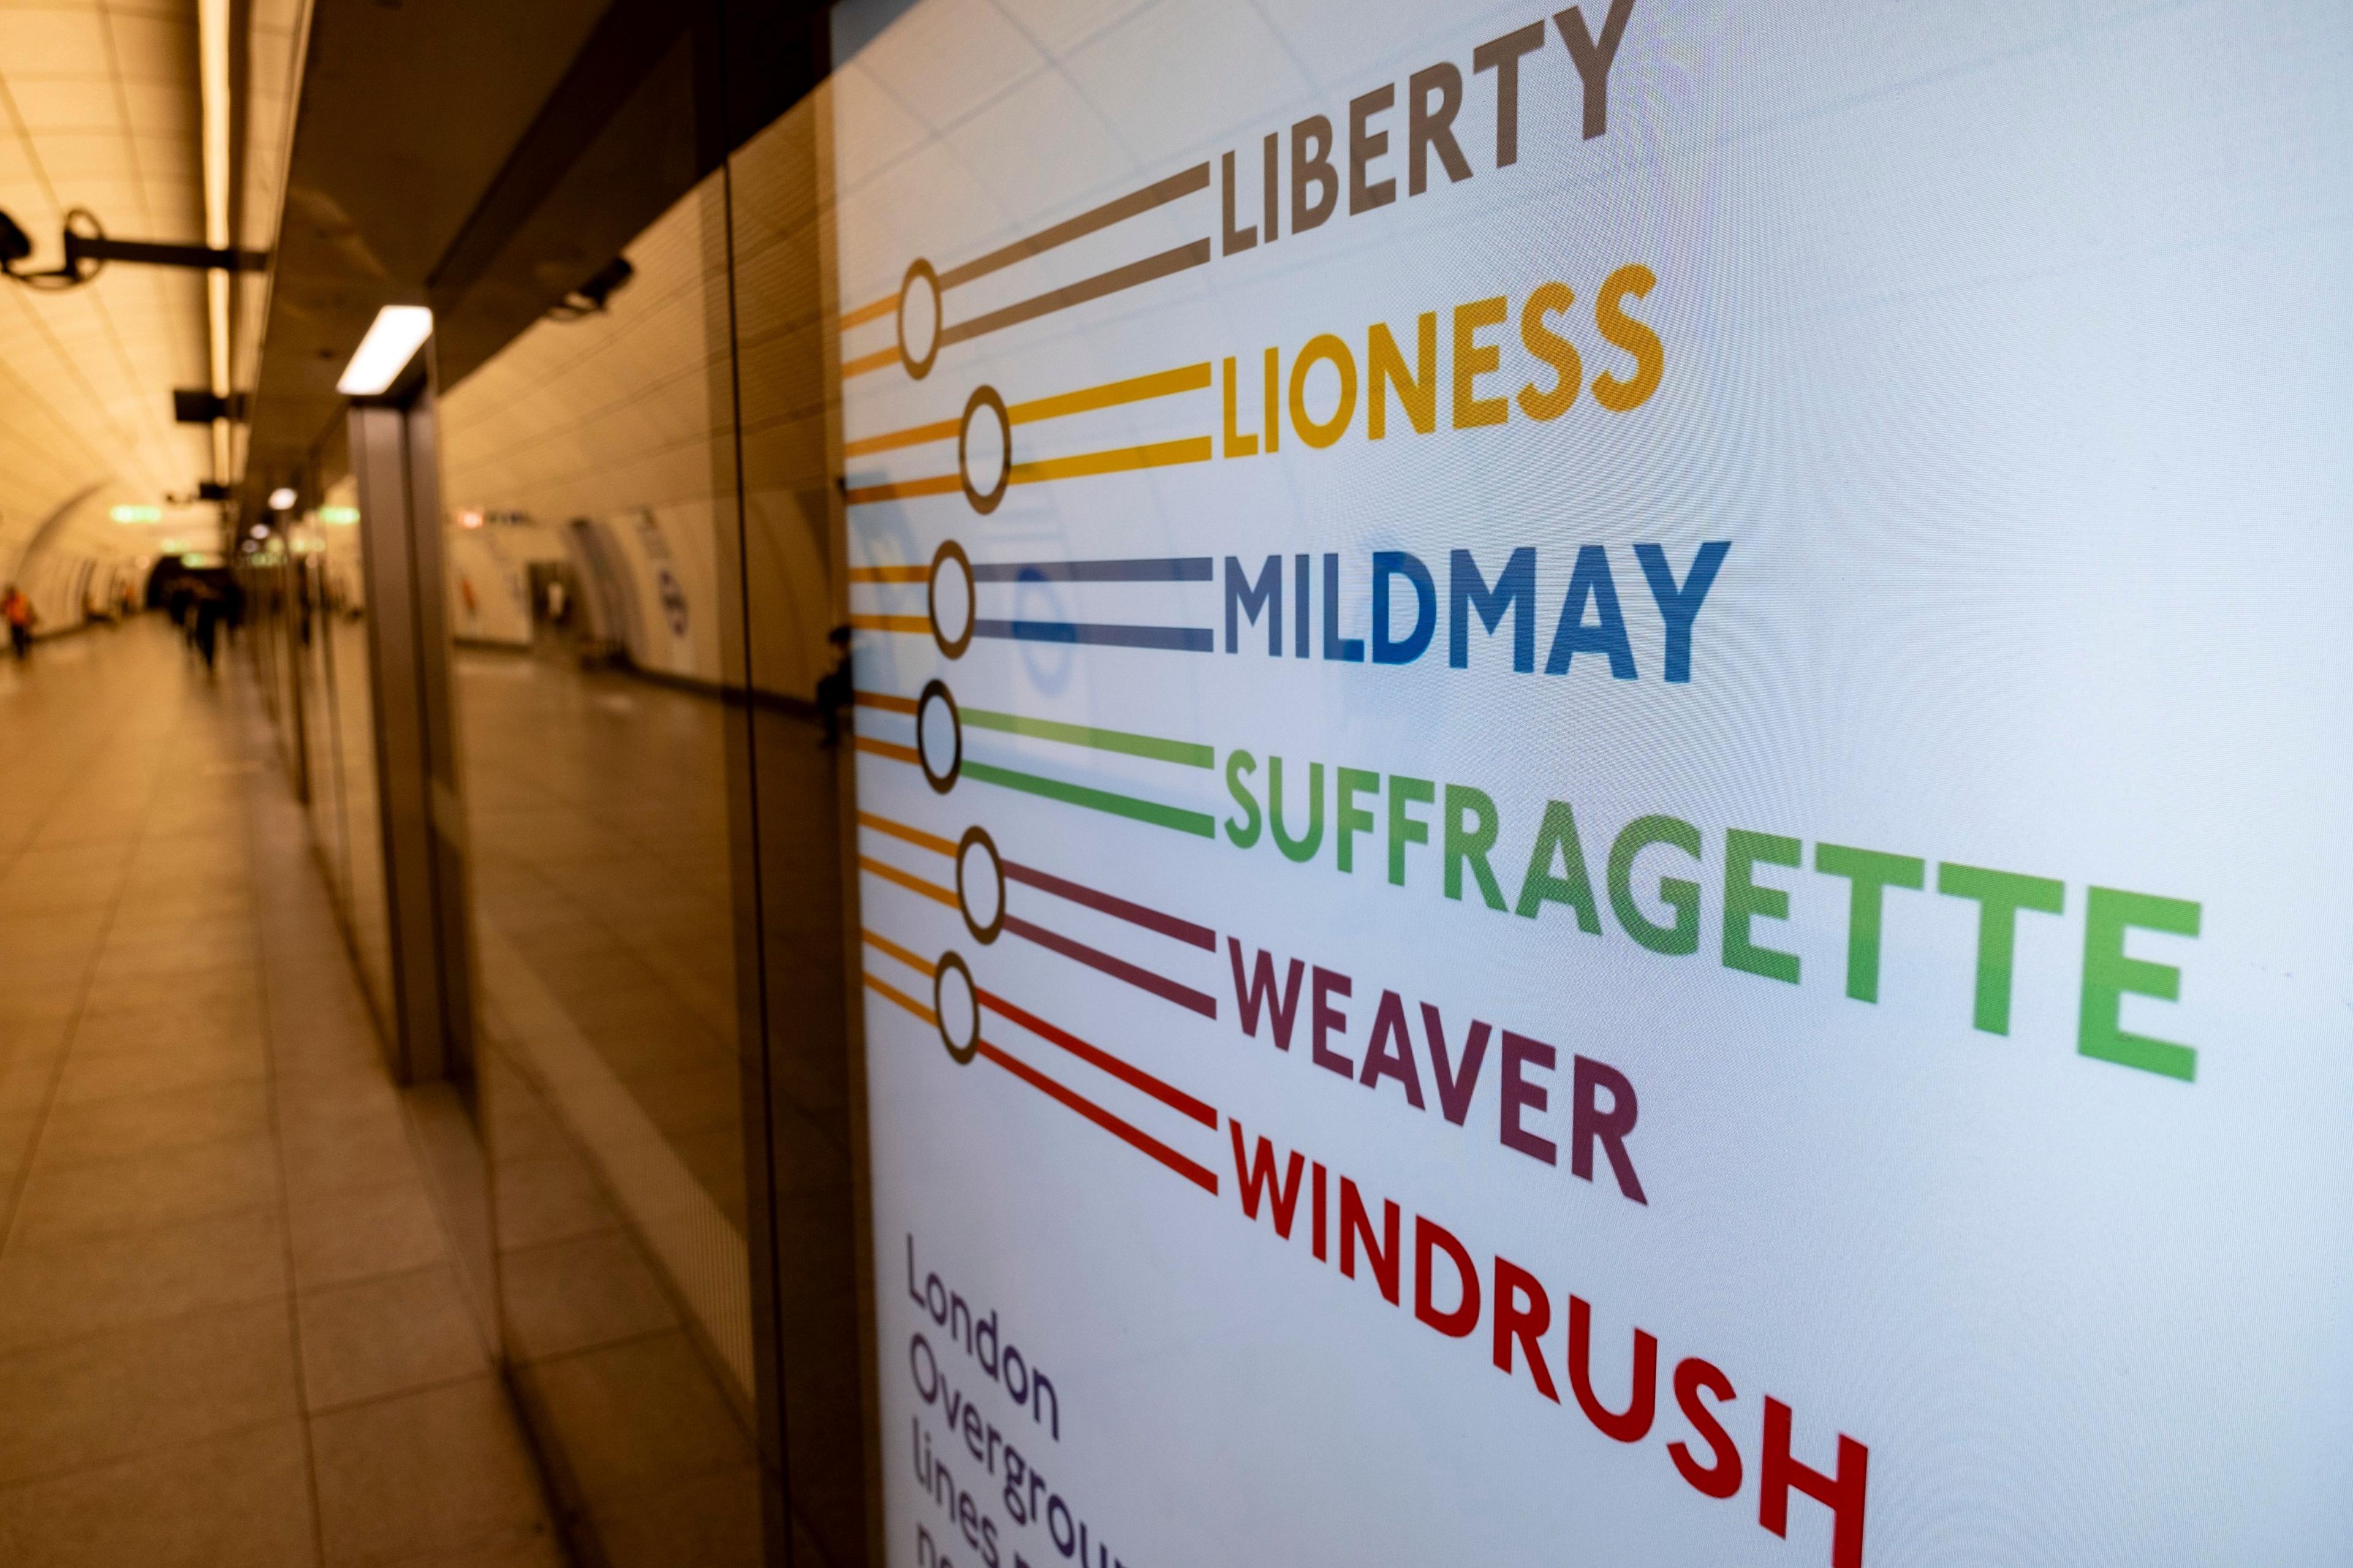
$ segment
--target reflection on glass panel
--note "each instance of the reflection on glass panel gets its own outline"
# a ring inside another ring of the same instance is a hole
[[[479,957],[487,1121],[506,1342],[571,1529],[591,1556],[654,1540],[656,1560],[718,1563],[759,1560],[742,1065],[737,1011],[717,562],[737,551],[726,450],[723,188],[707,180],[630,244],[632,279],[601,314],[539,323],[441,398],[449,605]]]
[[[320,512],[323,540],[324,641],[332,728],[338,757],[338,795],[347,881],[345,910],[363,978],[382,1024],[391,1017],[393,986],[388,907],[377,784],[374,707],[370,689],[364,581],[360,561],[359,531],[368,525],[356,508],[357,484],[347,477],[330,490]]]

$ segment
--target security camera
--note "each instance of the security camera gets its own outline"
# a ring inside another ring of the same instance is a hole
[[[28,258],[32,251],[32,242],[17,224],[5,211],[0,211],[0,267],[9,267]]]

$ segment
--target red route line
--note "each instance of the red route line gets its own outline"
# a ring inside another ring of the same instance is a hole
[[[1219,1192],[1217,1174],[1050,1078],[1014,1058],[984,1038],[976,1042],[978,1054],[1130,1144],[1213,1195]]]
[[[987,1008],[1056,1045],[1197,1121],[1214,1130],[1219,1124],[1218,1113],[1208,1104],[1114,1056],[1041,1019],[989,991],[978,991],[978,1000]]]
[[[1218,1016],[1215,997],[1069,938],[1064,937],[1008,914],[1001,921],[1005,931],[1212,1020]]]
[[[1212,1130],[1219,1124],[1217,1112],[1205,1102],[1113,1054],[1084,1040],[990,992],[980,989],[976,994],[980,1005]],[[938,966],[869,928],[860,930],[864,942],[928,977],[934,976]]]
[[[1012,1057],[985,1038],[976,1039],[976,1053],[1109,1131],[1215,1196],[1219,1189],[1216,1173],[1051,1078]],[[864,984],[916,1017],[936,1027],[936,1016],[930,1009],[870,973]],[[1208,1110],[1208,1125],[1216,1125],[1216,1113]],[[984,1001],[995,1001],[983,994]]]

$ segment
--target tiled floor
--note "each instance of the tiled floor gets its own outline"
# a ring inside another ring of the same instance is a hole
[[[471,1312],[395,1091],[239,660],[209,683],[158,618],[44,644],[29,668],[0,667],[0,1564],[558,1563],[538,1479]]]

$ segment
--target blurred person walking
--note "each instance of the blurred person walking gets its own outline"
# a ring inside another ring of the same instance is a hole
[[[208,675],[215,673],[217,637],[227,609],[223,596],[206,585],[199,585],[194,593],[189,634],[192,644],[202,658]]]

